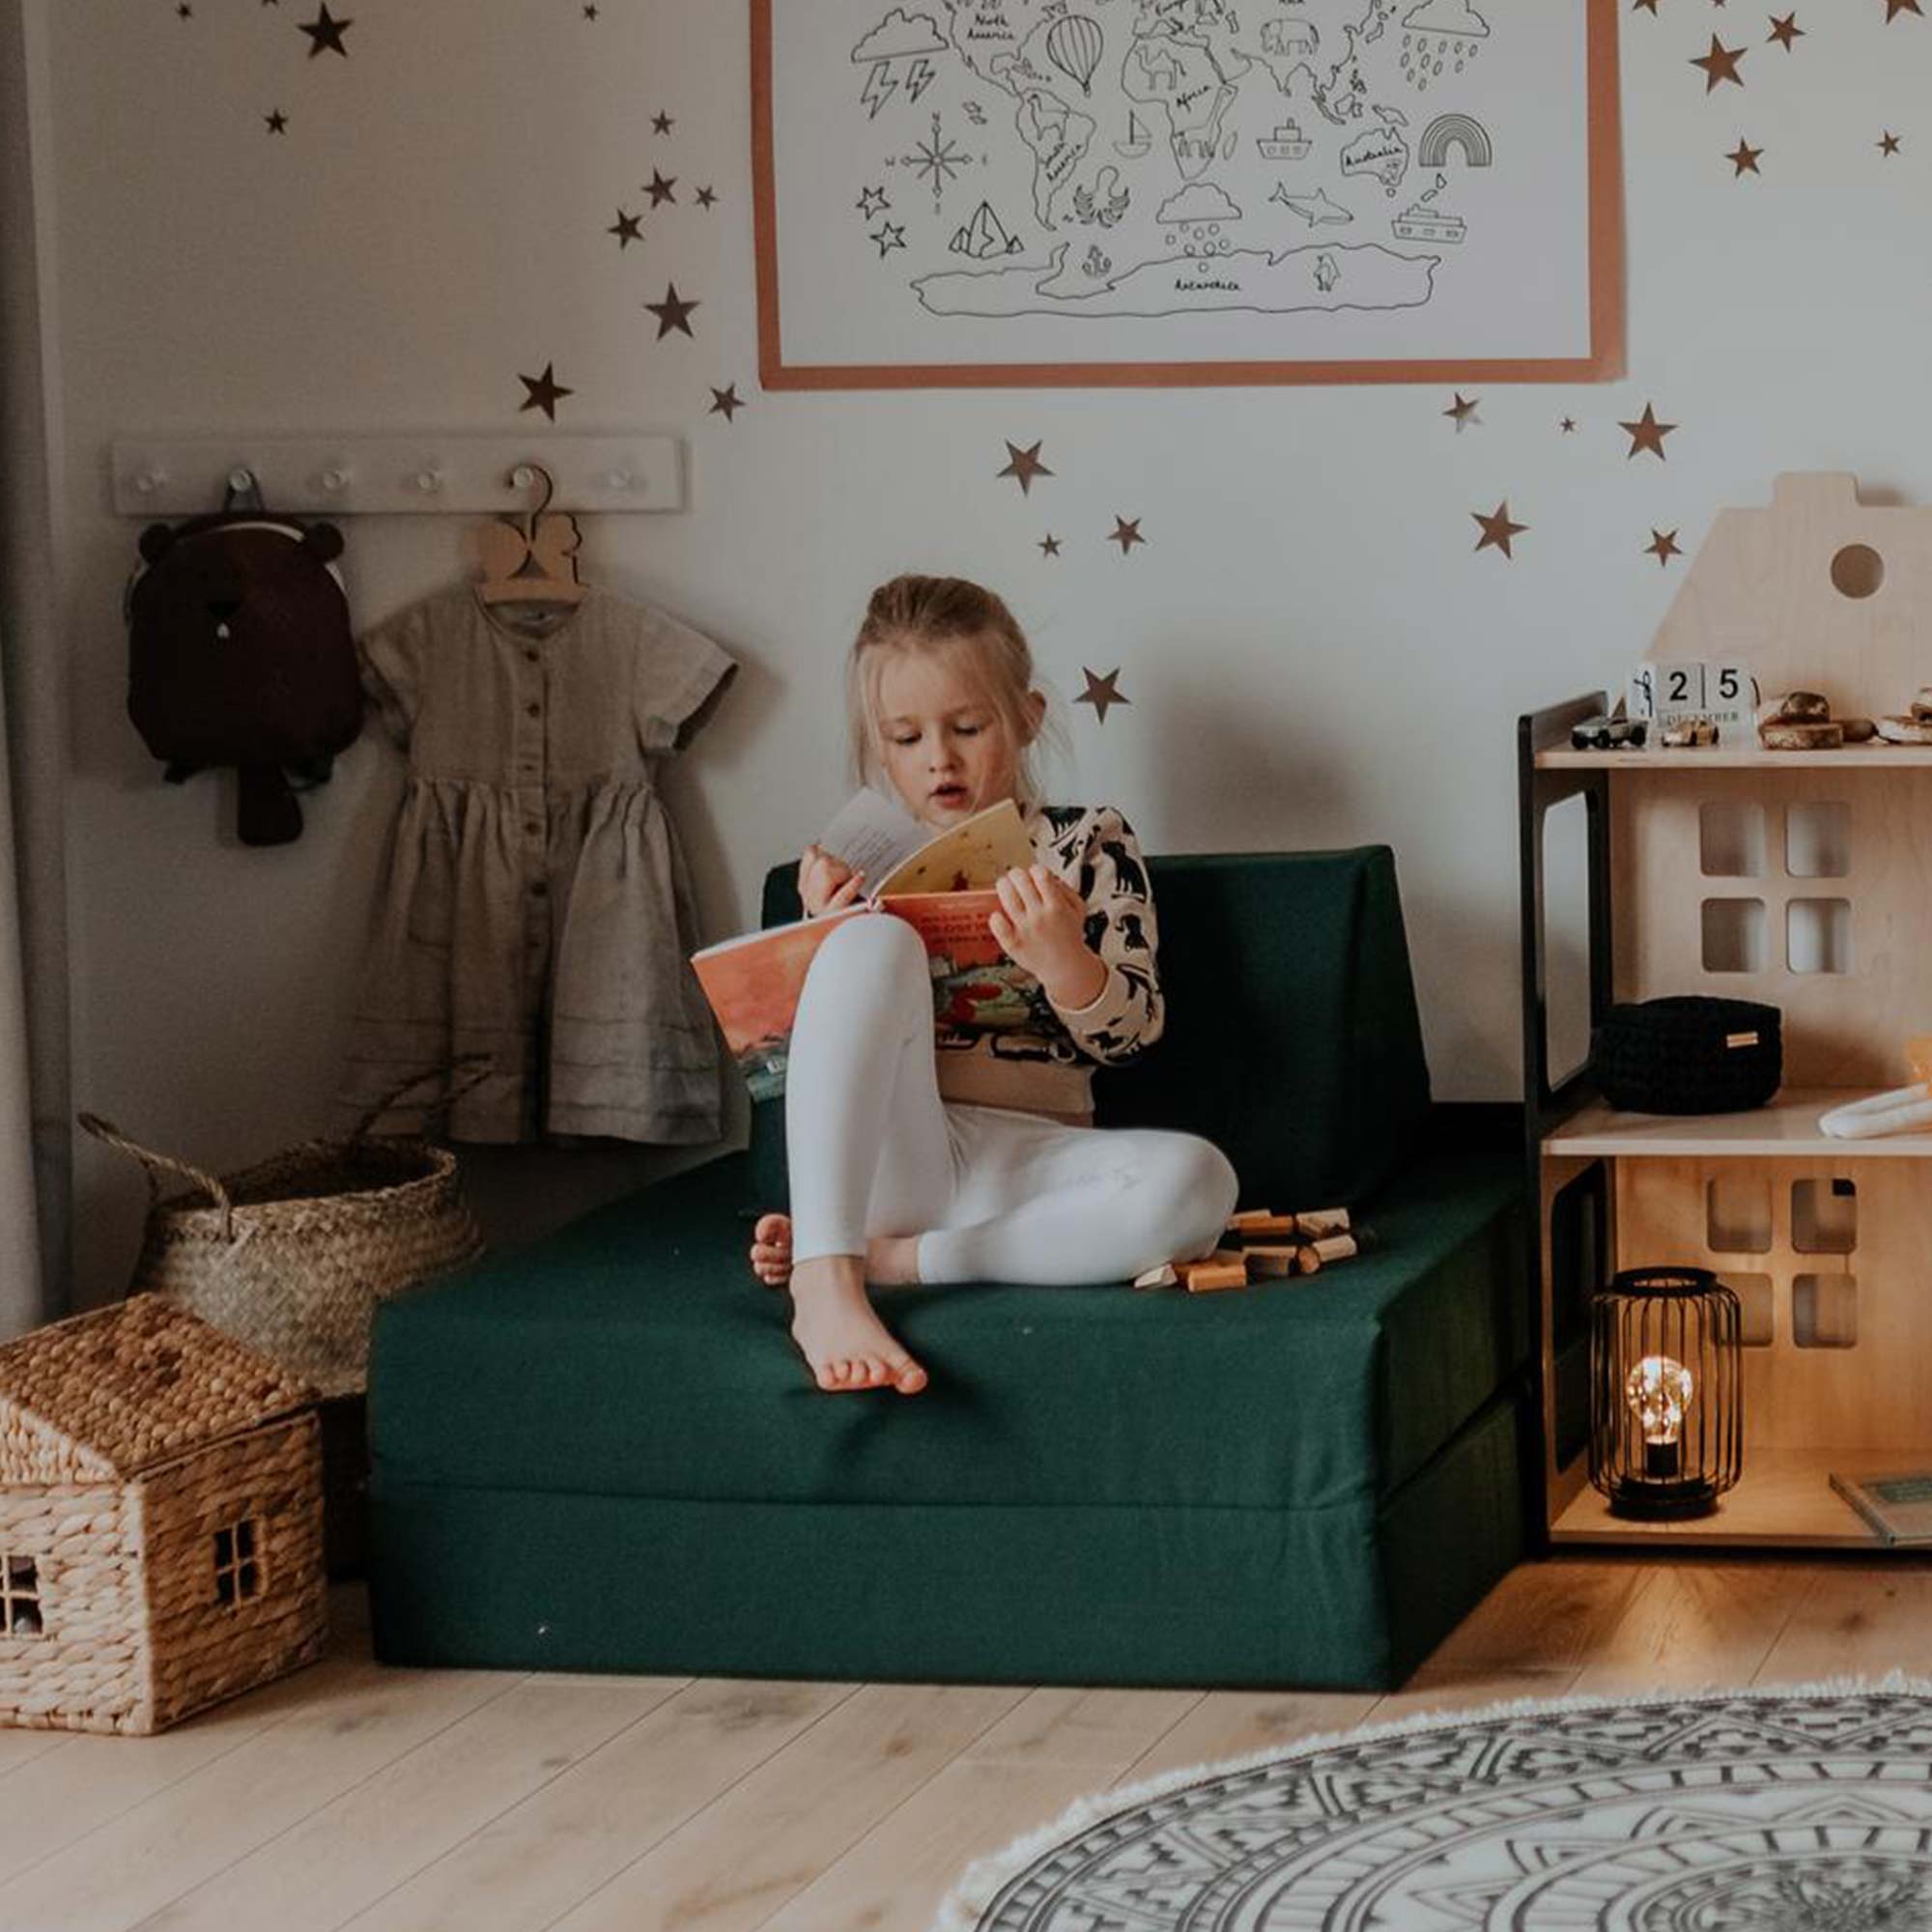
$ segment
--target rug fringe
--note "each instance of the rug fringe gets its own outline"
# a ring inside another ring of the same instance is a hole
[[[1896,1668],[1876,1679],[1861,1675],[1841,1675],[1801,1683],[1615,1694],[1590,1694],[1553,1699],[1527,1697],[1500,1700],[1485,1706],[1426,1712],[1402,1719],[1324,1733],[1225,1759],[1209,1761],[1073,1802],[1055,1821],[971,1863],[940,1905],[928,1932],[976,1932],[983,1914],[1006,1884],[1057,1843],[1114,1814],[1207,1778],[1313,1754],[1346,1744],[1362,1744],[1435,1729],[1449,1729],[1525,1715],[1720,1701],[1738,1697],[1821,1698],[1876,1693],[1932,1697],[1932,1681]]]

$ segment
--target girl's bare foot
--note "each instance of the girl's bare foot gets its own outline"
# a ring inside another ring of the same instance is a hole
[[[791,1331],[820,1388],[834,1392],[892,1387],[904,1396],[916,1394],[927,1384],[926,1373],[882,1325],[867,1294],[863,1265],[857,1256],[817,1257],[799,1264],[792,1272],[790,1287],[794,1309]]]
[[[768,1287],[782,1288],[788,1283],[792,1271],[790,1217],[782,1213],[768,1212],[755,1223],[750,1254],[752,1268]],[[917,1284],[917,1236],[874,1236],[868,1241],[865,1276],[873,1287]]]

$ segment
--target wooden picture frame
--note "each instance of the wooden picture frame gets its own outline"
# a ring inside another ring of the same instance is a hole
[[[1575,0],[1586,10],[1589,352],[1577,356],[1409,359],[1247,360],[964,363],[810,363],[788,359],[782,326],[774,116],[774,0],[750,0],[753,181],[760,381],[768,391],[910,388],[1205,386],[1330,384],[1482,384],[1611,381],[1624,375],[1626,364],[1625,263],[1617,0]]]

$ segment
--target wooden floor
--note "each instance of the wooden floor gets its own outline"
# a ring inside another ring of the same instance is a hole
[[[919,1932],[964,1862],[1045,1823],[1073,1798],[1193,1764],[1361,1722],[1513,1697],[1784,1682],[1899,1668],[1932,1677],[1932,1566],[1873,1560],[1691,1561],[1646,1556],[1555,1559],[1516,1571],[1397,1695],[897,1686],[382,1670],[369,1660],[361,1593],[338,1588],[330,1655],[314,1668],[153,1740],[0,1731],[0,1926],[23,1932],[108,1932],[113,1928],[527,1932]]]

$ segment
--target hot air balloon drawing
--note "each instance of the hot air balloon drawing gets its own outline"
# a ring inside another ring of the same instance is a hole
[[[1103,31],[1090,15],[1070,14],[1056,20],[1047,32],[1045,46],[1048,57],[1058,69],[1080,84],[1084,94],[1091,98],[1091,82],[1104,50]]]

